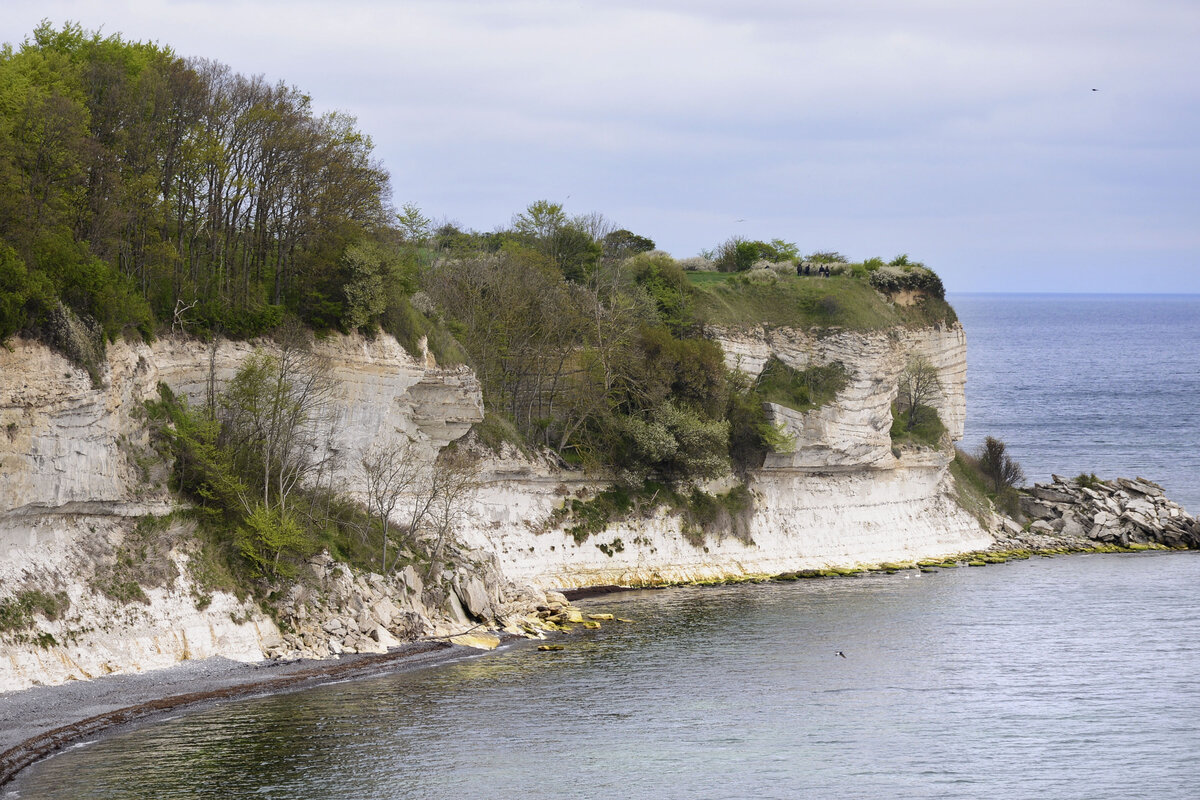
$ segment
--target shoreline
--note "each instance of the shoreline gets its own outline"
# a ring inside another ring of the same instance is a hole
[[[208,704],[299,691],[332,682],[400,673],[447,663],[488,652],[444,641],[409,642],[384,654],[352,654],[333,660],[264,661],[247,663],[218,657],[180,663],[164,669],[134,674],[111,675],[85,681],[26,689],[0,695],[0,790],[26,767],[52,755],[80,739],[175,710],[196,708]],[[1056,544],[1024,542],[1017,548],[999,546],[990,551],[976,551],[929,561],[837,569],[810,570],[721,581],[695,581],[686,585],[699,586],[787,582],[796,580],[842,578],[874,573],[891,574],[912,569],[928,573],[955,566],[983,566],[1040,556],[1180,551],[1160,545],[1123,547],[1096,542],[1074,542],[1047,536]],[[573,602],[633,591],[670,588],[681,584],[663,584],[655,586],[600,585],[564,591]],[[521,638],[502,635],[501,643]]]
[[[245,663],[217,657],[138,674],[114,675],[62,685],[37,687],[0,695],[0,789],[12,781],[25,767],[50,756],[82,738],[171,711],[230,700],[302,690],[330,682],[404,672],[442,664],[485,652],[448,642],[428,641],[408,643],[387,653],[355,655],[332,661],[257,662]]]

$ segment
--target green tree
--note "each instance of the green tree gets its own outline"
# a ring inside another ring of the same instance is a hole
[[[986,437],[977,454],[978,465],[981,472],[990,483],[993,491],[998,495],[1020,484],[1025,478],[1022,468],[1006,451],[1006,446],[1004,442],[990,436]]]
[[[905,429],[910,431],[917,425],[921,408],[931,407],[943,390],[937,370],[924,356],[916,355],[909,358],[904,369],[900,374],[897,401],[898,407],[905,416]]]
[[[273,352],[258,350],[247,359],[229,384],[221,398],[222,444],[232,455],[237,472],[255,492],[257,500],[248,493],[240,499],[248,514],[258,507],[286,514],[290,495],[302,481],[315,479],[328,465],[333,453],[328,445],[332,430],[335,383],[327,360],[315,353],[306,335],[293,326],[282,331],[278,348]]]

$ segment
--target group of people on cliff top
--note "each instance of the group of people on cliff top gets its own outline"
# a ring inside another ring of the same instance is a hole
[[[803,264],[797,264],[797,276],[811,276],[811,264],[805,263]],[[817,275],[823,277],[829,277],[831,272],[828,266],[822,264],[818,266]]]

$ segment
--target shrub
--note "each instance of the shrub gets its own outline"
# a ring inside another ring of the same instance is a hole
[[[886,294],[907,290],[921,291],[940,300],[944,300],[945,292],[941,279],[932,271],[924,267],[912,266],[903,267],[890,265],[879,267],[870,273],[869,281],[872,287]]]
[[[989,482],[992,490],[997,494],[1020,485],[1025,478],[1021,466],[1006,452],[1006,444],[1002,441],[988,435],[977,453],[977,458],[981,472]]]
[[[951,471],[955,479],[959,503],[962,507],[974,514],[985,526],[989,521],[986,506],[987,501],[994,503],[995,507],[1015,519],[1020,516],[1019,497],[1015,489],[1007,487],[997,493],[990,478],[981,467],[980,459],[956,448],[954,461],[951,466]]]
[[[783,405],[798,411],[805,411],[828,403],[846,386],[849,376],[844,366],[839,362],[823,365],[812,365],[803,370],[798,370],[789,366],[773,355],[767,361],[759,375],[755,385],[763,400]]]
[[[256,575],[266,577],[293,577],[297,572],[296,562],[312,555],[318,550],[317,544],[291,513],[276,508],[270,509],[258,504],[246,518],[236,534],[236,542],[240,553],[252,564]]]
[[[707,419],[701,414],[668,401],[655,408],[647,417],[631,416],[622,418],[620,424],[626,445],[626,453],[621,466],[634,476],[647,470],[671,479],[711,478],[727,473],[729,468],[727,453],[730,427],[728,421]]]
[[[891,440],[896,444],[910,443],[935,447],[939,446],[947,431],[935,408],[925,405],[915,406],[915,413],[907,409],[901,410],[895,402],[892,406],[893,424],[890,431]]]
[[[702,256],[695,256],[678,260],[680,267],[686,271],[701,272],[712,272],[717,270],[716,264],[711,260]]]

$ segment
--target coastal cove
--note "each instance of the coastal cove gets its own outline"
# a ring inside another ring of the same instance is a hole
[[[1191,552],[1037,558],[995,566],[762,585],[629,592],[588,601],[586,610],[613,613],[636,620],[567,636],[563,652],[538,653],[532,642],[457,664],[228,704],[122,730],[33,766],[1,795],[6,800],[87,796],[111,798],[269,796],[276,798],[530,797],[696,796],[989,797],[1188,798],[1200,775],[1189,748],[1200,734],[1200,697],[1190,677],[1200,639],[1200,622],[1189,612],[1200,556]]]

